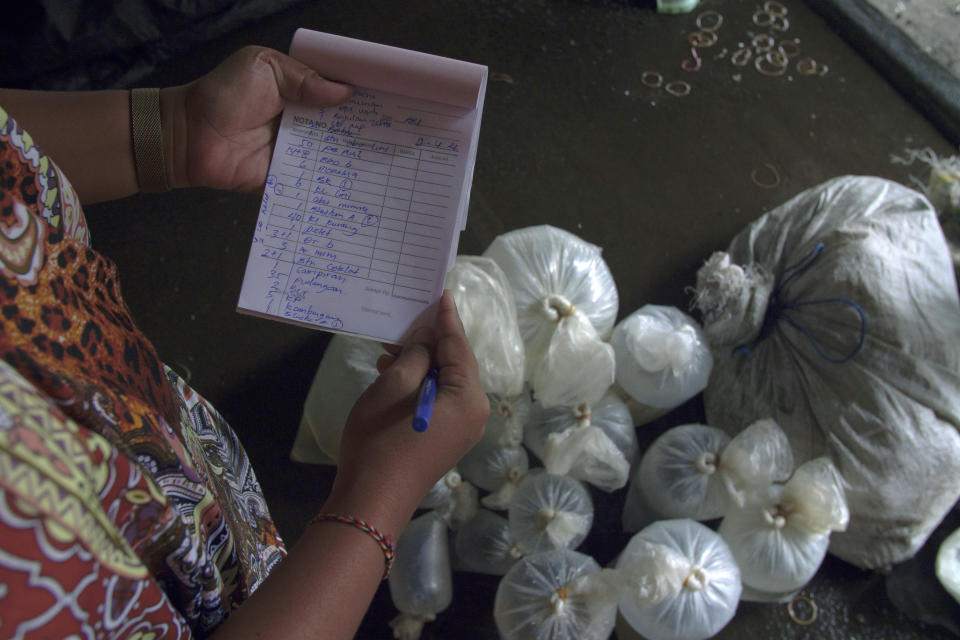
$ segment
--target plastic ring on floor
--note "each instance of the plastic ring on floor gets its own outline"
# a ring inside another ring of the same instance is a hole
[[[641,83],[650,88],[658,88],[662,86],[663,82],[663,76],[659,73],[655,71],[644,71],[641,77]],[[651,77],[654,80],[651,82]]]
[[[806,57],[799,60],[796,66],[797,72],[803,75],[815,75],[818,71],[818,65],[811,57]]]
[[[754,168],[751,172],[751,179],[756,186],[765,189],[772,189],[780,186],[781,182],[780,174],[774,165],[766,162],[761,163],[772,173],[774,179],[773,182],[760,182],[757,177],[758,170]]]
[[[673,81],[666,84],[664,88],[669,94],[679,97],[683,97],[687,95],[691,92],[691,85],[684,81]]]
[[[775,14],[765,11],[757,10],[752,16],[752,22],[757,26],[765,28],[771,26],[776,17]],[[760,20],[765,17],[767,21],[762,21]]]
[[[790,25],[789,20],[785,17],[781,16],[777,16],[772,19],[768,26],[772,29],[778,31],[784,32],[788,30]]]
[[[782,49],[778,48],[767,52],[764,57],[766,61],[775,67],[781,67],[785,69],[789,64],[789,60],[788,57]]]
[[[763,10],[768,13],[774,15],[781,17],[785,17],[788,13],[788,10],[786,6],[776,0],[767,0],[763,6]]]
[[[783,65],[776,64],[773,60],[770,59],[770,54],[775,52],[769,52],[764,56],[758,56],[755,58],[754,65],[757,71],[764,75],[771,76],[780,76],[784,74],[787,68],[785,64]]]
[[[702,31],[691,32],[688,36],[688,41],[692,46],[706,48],[713,46],[718,41],[718,36],[713,31],[707,30],[700,30]]]
[[[696,72],[700,70],[702,65],[702,60],[697,52],[697,47],[691,47],[692,63],[690,58],[685,59],[681,64],[682,70],[688,72]]]
[[[711,10],[703,12],[696,17],[696,25],[700,30],[712,32],[720,28],[723,23],[723,17],[719,12]],[[703,23],[706,18],[712,19],[712,24],[704,25]]]
[[[736,66],[744,66],[748,64],[752,56],[752,51],[748,48],[744,47],[739,49],[730,56],[731,63]]]
[[[810,598],[804,595],[798,593],[791,598],[787,605],[787,611],[790,618],[794,623],[803,626],[807,626],[812,624],[817,620],[818,614],[818,609],[814,601]],[[795,606],[798,601],[806,604],[810,609],[809,617],[803,618],[798,617],[795,610]]]
[[[776,42],[774,38],[767,34],[758,34],[752,39],[751,44],[756,52],[758,54],[770,51],[775,46]]]
[[[800,47],[797,40],[782,40],[777,45],[779,50],[788,58],[794,58],[800,54]]]

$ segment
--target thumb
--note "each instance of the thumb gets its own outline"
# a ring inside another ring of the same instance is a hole
[[[434,330],[429,327],[419,327],[404,344],[400,352],[384,371],[380,377],[390,376],[400,381],[403,387],[419,387],[431,364],[433,357],[435,338]]]
[[[259,51],[257,56],[260,61],[269,65],[275,78],[279,94],[284,101],[318,107],[334,106],[348,100],[353,94],[353,88],[348,85],[332,81],[322,77],[316,71],[299,61],[276,50],[267,49]]]

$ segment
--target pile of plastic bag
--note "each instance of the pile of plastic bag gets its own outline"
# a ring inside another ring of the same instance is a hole
[[[493,615],[502,638],[607,638],[618,612],[636,632],[650,638],[709,638],[730,621],[740,601],[785,601],[811,581],[828,551],[862,567],[882,567],[913,555],[960,494],[960,306],[950,258],[936,216],[922,194],[875,178],[845,177],[811,189],[754,222],[734,239],[727,251],[710,256],[699,273],[693,302],[704,324],[678,309],[648,304],[618,319],[618,291],[599,247],[552,226],[529,227],[498,236],[481,256],[460,256],[448,278],[492,406],[483,439],[431,491],[398,543],[398,560],[389,584],[399,615],[392,624],[395,638],[412,639],[452,602],[452,572],[469,571],[501,576]],[[353,402],[375,377],[380,345],[340,335],[334,336],[311,390],[293,453],[298,461],[335,462],[343,424]],[[609,569],[578,550],[597,520],[594,497],[626,488],[621,517],[625,531],[635,532]],[[689,400],[704,391],[707,424],[677,424],[640,451],[636,428]]]

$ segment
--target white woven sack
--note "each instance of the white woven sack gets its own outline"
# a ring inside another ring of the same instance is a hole
[[[704,317],[704,328],[714,354],[714,368],[704,396],[708,422],[732,433],[760,418],[773,418],[787,432],[797,463],[828,454],[844,477],[850,511],[850,528],[831,537],[830,551],[861,567],[883,567],[908,558],[917,551],[960,494],[960,306],[949,252],[932,206],[920,193],[880,178],[848,176],[834,179],[803,193],[753,222],[733,240],[727,252],[715,254],[698,273],[696,303]]]

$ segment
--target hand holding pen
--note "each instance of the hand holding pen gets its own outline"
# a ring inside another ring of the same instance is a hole
[[[401,346],[389,346],[376,364],[381,376],[363,393],[351,412],[342,436],[336,485],[370,486],[370,491],[383,491],[385,484],[391,489],[399,486],[405,498],[412,496],[416,501],[410,506],[413,510],[421,497],[479,440],[489,413],[489,403],[480,382],[475,358],[466,338],[452,295],[445,291],[439,303],[434,327],[421,327]]]

